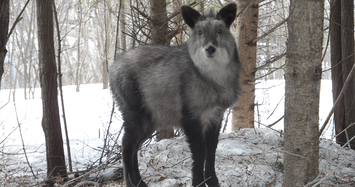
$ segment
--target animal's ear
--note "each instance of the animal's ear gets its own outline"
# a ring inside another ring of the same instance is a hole
[[[184,5],[181,8],[181,13],[183,18],[185,22],[190,28],[194,28],[195,24],[196,24],[200,17],[201,16],[199,12],[192,8],[188,6]]]
[[[219,19],[223,21],[226,25],[229,28],[231,24],[232,24],[235,19],[236,16],[237,6],[235,3],[231,3],[225,6],[219,11],[217,15],[217,19]]]

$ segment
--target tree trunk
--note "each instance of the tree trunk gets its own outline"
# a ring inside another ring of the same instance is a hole
[[[182,28],[182,18],[181,14],[179,14],[173,19],[174,25],[173,24],[173,29],[177,30],[181,28]],[[180,9],[182,5],[182,0],[174,0],[172,1],[173,11],[176,12],[180,11]],[[175,45],[179,45],[180,44],[184,41],[183,36],[183,32],[180,32],[175,36],[175,40],[173,40],[173,44]]]
[[[331,0],[330,27],[329,31],[330,33],[330,42],[331,62],[332,70],[331,68],[332,84],[333,98],[333,102],[335,102],[343,86],[343,81],[342,66],[337,64],[341,61],[342,57],[342,51],[341,53],[342,48],[341,43],[341,1],[337,0]],[[338,106],[335,108],[334,113],[335,132],[338,134],[345,129],[346,125],[345,124],[345,114],[344,97],[342,97]],[[336,137],[337,144],[343,145],[346,141],[346,137],[344,132]]]
[[[9,19],[9,0],[2,0],[0,3],[0,90],[1,88],[1,84],[2,76],[4,72],[4,63],[7,52],[6,47],[8,33]]]
[[[119,0],[119,5],[117,17],[116,28],[115,44],[114,51],[114,61],[116,61],[117,60],[120,53],[120,33],[119,35],[120,31],[120,17],[122,9],[122,1],[124,0]]]
[[[106,1],[104,1],[104,58],[102,66],[103,78],[103,89],[108,89],[108,83],[109,79],[108,70],[108,59],[110,43],[110,36],[109,31],[110,33],[111,19],[111,13],[107,12],[107,8]]]
[[[319,103],[320,83],[322,71],[321,67],[322,61],[323,25],[324,11],[324,1],[320,0],[317,1],[311,0],[306,1],[290,0],[290,15],[288,21],[288,36],[285,72],[285,78],[286,82],[285,89],[285,128],[284,176],[284,187],[303,186],[317,177],[319,170],[318,166],[319,152],[319,141],[318,137],[319,117]]]
[[[166,37],[167,31],[167,18],[166,5],[166,1],[164,0],[152,0],[150,1],[151,5],[151,35],[152,43],[163,45],[169,45],[168,41]],[[157,138],[158,142],[160,140],[174,137],[174,130],[171,126],[167,128],[161,128],[157,130]]]
[[[81,42],[82,20],[82,4],[80,1],[78,4],[78,17],[79,21],[78,30],[78,42],[77,55],[76,72],[76,92],[78,92],[80,91],[81,79],[81,46]]]
[[[120,53],[126,51],[126,37],[124,33],[125,33],[125,1],[123,0],[119,0],[119,7],[117,19],[116,32],[116,37],[114,53],[114,61],[116,61]]]
[[[341,26],[342,24],[341,31],[341,53],[343,62],[341,63],[343,77],[342,75],[343,81],[344,83],[348,76],[351,69],[354,64],[354,59],[355,59],[353,55],[354,51],[354,31],[353,33],[354,27],[354,1],[348,1],[341,1]],[[355,122],[355,76],[354,74],[350,79],[349,86],[345,89],[344,98],[344,104],[345,114],[344,112],[345,120],[345,126],[347,127]],[[348,138],[349,139],[355,135],[355,125],[346,130]],[[355,139],[350,144],[353,150],[355,148]]]
[[[54,46],[53,27],[53,22],[52,1],[44,0],[37,0],[37,13],[38,35],[39,59],[40,77],[40,81],[42,97],[43,113],[42,126],[45,136],[47,164],[47,174],[49,178],[58,176],[65,177],[67,176],[63,146],[59,112],[57,94],[57,77]]]
[[[125,0],[121,0],[121,5],[120,3],[121,8],[120,17],[120,43],[121,41],[120,45],[121,51],[122,52],[126,51],[126,33],[125,35],[126,29],[126,9],[125,2],[126,4]]]
[[[151,7],[151,35],[152,43],[164,45],[169,45],[169,44],[166,38],[167,30],[168,27],[167,22],[166,2],[165,0],[152,0],[150,1]]]
[[[30,87],[30,66],[28,66],[28,64],[27,60],[32,58],[28,58],[30,55],[31,57],[31,46],[33,39],[33,33],[32,35],[33,29],[33,20],[35,16],[32,12],[31,14],[28,26],[29,27],[27,33],[27,41],[25,41],[24,37],[24,33],[21,37],[21,41],[22,45],[25,45],[24,51],[22,56],[22,60],[24,67],[24,71],[23,75],[24,79],[23,83],[24,93],[24,98],[28,100],[29,96],[27,96],[27,86]],[[34,11],[34,8],[32,8],[32,11]],[[34,7],[33,5],[32,7]],[[23,30],[25,30],[24,28]]]
[[[236,42],[238,46],[239,56],[241,63],[241,79],[242,91],[239,97],[238,101],[238,105],[233,109],[232,124],[232,131],[238,130],[242,128],[254,128],[254,110],[255,102],[254,104],[255,94],[255,84],[256,62],[256,54],[257,47],[256,42],[250,42],[256,38],[257,38],[258,16],[258,4],[253,4],[249,5],[250,1],[248,0],[238,0],[237,5],[239,10],[246,8],[242,14],[237,19],[237,25],[239,28],[236,33]]]

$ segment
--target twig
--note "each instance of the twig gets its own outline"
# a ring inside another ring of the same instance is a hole
[[[269,119],[273,114],[276,110],[281,102],[285,96],[285,94],[283,94],[282,98],[280,100],[277,104],[276,106],[267,119]]]
[[[268,127],[270,128],[271,127],[276,124],[284,118],[284,116],[283,116],[277,120],[273,123],[267,126]]]
[[[336,64],[328,69],[321,71],[324,72],[328,71],[337,66],[341,64],[342,62],[355,55],[355,53],[352,53],[352,54],[346,57]]]
[[[119,137],[122,132],[123,128],[123,125],[122,125],[120,130],[115,140],[114,146],[115,146],[119,144],[117,142]]]
[[[149,20],[151,19],[150,16],[149,16],[143,12],[141,11],[137,8],[133,6],[131,6],[131,8],[137,11],[140,15]]]
[[[90,185],[91,186],[92,185],[96,187],[100,187],[99,183],[92,181],[83,181],[79,183],[74,186],[75,187],[85,186],[89,186]]]
[[[249,2],[245,7],[244,5],[243,9],[239,12],[237,13],[236,17],[238,17],[242,14],[243,14],[245,10],[251,6],[254,2],[250,1]]]
[[[109,157],[110,157],[115,153],[111,153],[108,157],[108,159],[103,163],[99,165],[95,168],[88,172],[76,178],[70,180],[63,184],[62,187],[67,187],[75,181],[83,178],[88,176],[93,173],[97,171],[99,171],[109,163]]]
[[[258,123],[258,125],[259,123],[258,128],[260,128],[260,116],[259,107],[260,103],[259,105],[258,100],[256,106],[257,111]],[[255,130],[255,129],[254,128],[254,130]]]
[[[167,21],[169,21],[176,16],[180,14],[180,9],[170,14],[170,16],[168,16]],[[186,6],[192,6],[196,4],[196,1],[193,2],[189,4],[186,4]]]
[[[116,31],[114,52],[114,61],[116,61],[118,57],[117,58],[118,54],[118,48],[120,47],[119,44],[120,40],[119,42],[119,34],[120,28],[119,30],[120,24],[121,12],[122,4],[122,0],[119,0],[120,6],[119,4],[119,9],[117,15],[117,22]]]
[[[340,176],[345,174],[346,176],[346,174],[354,176],[353,175],[355,174],[354,172],[346,173],[342,173],[334,174],[334,171],[333,173],[332,171],[333,175],[329,174],[322,178],[322,174],[321,171],[315,180],[314,178],[314,180],[310,182],[306,185],[303,187],[316,187],[320,185],[324,181],[331,176]]]
[[[335,109],[340,102],[340,101],[344,94],[345,90],[345,89],[348,85],[351,78],[354,73],[355,67],[355,63],[352,67],[351,71],[350,71],[344,84],[331,110],[328,115],[328,116],[322,126],[319,132],[319,137],[321,136],[332,115],[334,113]]]
[[[255,80],[257,80],[265,77],[280,69],[281,69],[286,65],[284,64],[274,70],[270,72],[269,72],[266,74],[262,76],[255,78]]]
[[[7,43],[9,39],[13,32],[13,31],[18,23],[24,18],[21,17],[23,13],[30,1],[31,0],[28,0],[24,6],[20,13],[17,17],[10,30],[10,31],[7,36],[5,43]]]
[[[14,98],[14,105],[16,118],[18,126],[18,127],[20,134],[22,145],[22,146],[24,153],[26,161],[26,162],[28,165],[34,178],[37,179],[36,175],[35,175],[31,165],[30,165],[26,151],[26,150],[23,138],[21,129],[21,125],[18,118],[17,108],[16,107],[15,96],[13,96]]]
[[[1,142],[0,141],[0,145],[5,142],[6,139],[19,127],[14,128]]]
[[[225,124],[224,124],[222,132],[224,133],[228,122],[229,116],[231,113],[231,108],[229,108],[228,111],[225,122]]]
[[[253,44],[264,38],[273,32],[277,29],[282,25],[287,22],[288,18],[285,19],[279,23],[277,24],[272,28],[271,29],[260,36],[249,42],[249,45]]]
[[[177,165],[188,159],[191,159],[193,157],[187,157],[183,159],[172,165],[170,168],[172,168]]]
[[[248,117],[241,115],[237,113],[233,113],[241,117],[251,120],[253,122],[255,122],[265,127],[270,128],[270,129],[279,133],[282,134],[282,131],[279,131],[270,127],[267,126],[269,125],[266,125],[260,122],[258,122]]]
[[[349,131],[345,130],[345,134],[347,142],[347,143],[342,146],[343,147],[345,147],[347,144],[350,149],[351,148],[350,144],[348,144],[352,139],[350,141],[349,138],[348,132]]]
[[[62,112],[63,116],[62,114],[64,125],[66,138],[67,150],[68,154],[69,170],[71,172],[73,172],[72,165],[71,155],[70,148],[70,143],[68,135],[67,125],[66,120],[64,102],[63,91],[62,87],[63,87],[62,83],[61,64],[61,43],[60,34],[59,23],[56,8],[54,0],[53,1],[53,8],[56,25],[57,32],[58,46],[58,53],[57,57],[58,61],[58,71],[59,75],[58,78],[60,94],[61,98]]]
[[[355,122],[353,123],[344,129],[336,135],[334,136],[332,140],[334,140],[334,138],[335,138],[345,131],[352,126],[355,125]]]
[[[277,56],[275,56],[264,62],[263,65],[260,66],[255,69],[259,70],[267,66],[268,65],[277,61],[287,55],[285,54],[287,53],[282,53],[284,54],[281,54]]]
[[[212,177],[210,176],[207,178],[199,184],[195,187],[198,187],[202,185],[208,180]]]
[[[346,133],[347,137],[347,141],[342,147],[344,148],[347,144],[349,147],[350,148],[351,148],[350,143],[351,141],[355,139],[355,136],[353,136],[349,141],[348,136]],[[352,123],[352,124],[347,127],[347,128],[342,131],[343,132],[344,130],[347,134],[347,131],[346,130],[352,126],[355,125],[355,123]]]
[[[72,179],[71,180],[66,182],[63,186],[64,187],[66,187],[73,183],[73,182],[88,176],[92,174],[105,168],[109,164],[112,157],[117,154],[117,153],[113,151],[107,155],[106,158],[108,158],[104,161],[100,161],[103,163],[101,163],[96,167],[92,167],[95,168],[91,170],[84,174],[79,176],[79,177]],[[116,147],[118,139],[123,129],[123,125],[120,130],[116,139],[115,139],[113,147]],[[112,123],[113,113],[114,112],[111,112],[110,123],[110,124]],[[99,158],[101,159],[104,157],[102,156]],[[107,136],[106,139],[108,139]],[[103,151],[105,149],[104,147]],[[107,133],[108,135],[108,130]],[[88,144],[87,146],[89,146]],[[93,149],[95,149],[94,147]],[[113,105],[114,107],[114,104]],[[106,140],[105,141],[106,143]]]
[[[8,100],[2,107],[1,105],[0,110],[6,106],[10,101],[11,95],[11,89],[10,87]]]
[[[111,124],[112,124],[112,118],[114,113],[115,103],[113,102],[112,108],[111,112],[110,119],[108,127],[106,131],[106,135],[104,141],[104,147],[103,147],[99,162],[100,165],[102,163],[102,159],[106,148],[108,136]]]
[[[328,32],[327,43],[325,48],[324,51],[322,59],[322,62],[324,62],[324,59],[326,55],[329,45],[330,39],[330,32]]]
[[[264,64],[260,66],[255,68],[255,69],[241,76],[242,77],[246,75],[251,74],[251,73],[259,70],[269,65],[270,64],[275,62],[279,60],[285,56],[286,56],[286,53],[282,53],[284,54],[281,54],[277,56],[275,56],[269,59],[263,63]],[[284,64],[275,70],[265,75],[255,78],[256,80],[259,79],[260,79],[272,73],[277,70],[282,68],[284,65]]]

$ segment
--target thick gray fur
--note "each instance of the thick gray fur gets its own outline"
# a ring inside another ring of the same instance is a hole
[[[153,132],[159,127],[170,126],[180,127],[184,130],[192,152],[194,161],[193,171],[193,187],[197,185],[210,175],[211,179],[207,180],[208,186],[218,186],[218,181],[214,169],[214,155],[218,140],[218,135],[225,110],[236,103],[240,91],[239,76],[240,64],[234,38],[228,29],[235,18],[236,4],[230,4],[221,9],[220,13],[216,14],[210,12],[202,16],[196,11],[189,7],[183,6],[181,11],[185,21],[191,29],[190,37],[185,44],[174,46],[150,45],[141,46],[122,54],[116,62],[110,66],[110,87],[114,98],[123,116],[125,132],[123,140],[123,159],[125,167],[125,174],[126,186],[147,186],[142,180],[138,170],[137,157],[137,152],[143,141],[150,137]],[[202,173],[204,164],[206,170]]]

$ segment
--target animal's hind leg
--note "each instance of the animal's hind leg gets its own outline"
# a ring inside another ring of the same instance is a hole
[[[184,130],[184,132],[187,137],[187,141],[189,144],[193,159],[192,174],[192,184],[194,187],[198,186],[201,187],[205,187],[204,181],[203,168],[205,160],[205,152],[206,150],[200,123],[198,120],[194,119],[190,119],[186,117],[184,117],[182,122]]]
[[[205,172],[205,178],[208,179],[206,183],[207,183],[209,187],[218,187],[219,185],[218,179],[215,172],[215,154],[218,142],[219,133],[220,129],[220,125],[213,125],[212,128],[208,129],[205,133],[206,141],[205,139],[206,147],[206,153]]]
[[[154,128],[152,126],[148,121],[148,120],[141,117],[133,121],[124,121],[125,132],[122,143],[123,149],[123,157],[125,178],[126,186],[129,187],[147,187],[146,183],[144,183],[139,172],[138,166],[138,162],[137,153],[140,147],[145,140],[151,136],[152,132],[154,132]]]

